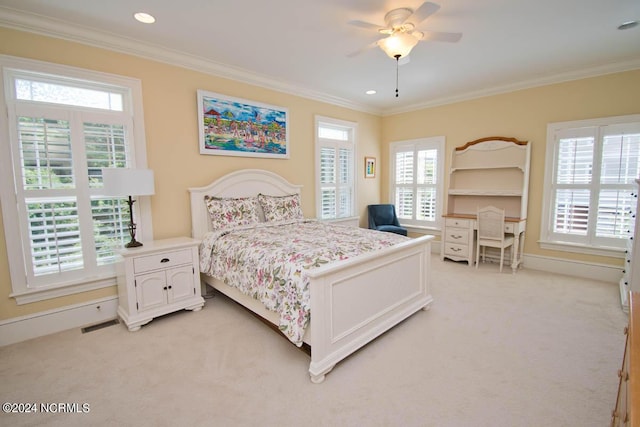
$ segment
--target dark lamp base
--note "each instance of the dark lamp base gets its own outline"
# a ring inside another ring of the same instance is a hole
[[[135,240],[132,240],[124,246],[127,248],[130,248],[143,246],[144,245],[140,242]]]

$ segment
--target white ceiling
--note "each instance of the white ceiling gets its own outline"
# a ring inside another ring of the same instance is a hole
[[[441,9],[418,26],[420,30],[462,32],[464,37],[457,43],[422,41],[412,50],[409,63],[399,67],[399,98],[395,97],[396,63],[375,46],[352,58],[347,56],[381,37],[375,32],[348,25],[351,19],[383,24],[386,11],[399,7],[418,8],[423,0],[113,0],[101,1],[79,0],[0,0],[0,26],[29,30],[173,63],[255,84],[380,114],[388,114],[521,88],[620,71],[640,68],[640,26],[626,31],[616,30],[621,23],[640,19],[640,0],[435,0]],[[134,20],[132,14],[141,11],[153,14],[157,20],[155,24],[145,25]],[[365,95],[367,89],[377,89],[376,95]]]

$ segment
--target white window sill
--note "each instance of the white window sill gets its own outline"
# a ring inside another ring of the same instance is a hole
[[[621,248],[605,247],[596,247],[573,243],[563,242],[543,241],[539,240],[538,243],[542,249],[553,250],[568,252],[617,258],[624,258],[625,254],[625,249]]]
[[[75,283],[51,287],[25,290],[12,293],[10,297],[15,298],[17,304],[21,305],[60,297],[93,290],[104,288],[116,285],[116,279],[112,275],[111,277],[87,279],[80,283]]]
[[[436,227],[427,226],[423,226],[407,224],[399,224],[410,232],[414,233],[423,234],[435,235],[436,236],[441,235],[441,229]]]

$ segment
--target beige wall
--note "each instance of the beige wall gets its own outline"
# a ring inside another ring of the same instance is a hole
[[[381,200],[385,201],[389,198],[388,174],[388,146],[391,142],[430,136],[445,136],[447,148],[446,171],[450,167],[451,155],[454,147],[479,138],[491,136],[504,136],[531,141],[532,150],[527,229],[524,253],[534,255],[615,265],[622,265],[622,260],[603,257],[582,255],[541,249],[537,243],[540,233],[546,146],[546,128],[548,123],[640,113],[640,70],[636,70],[529,89],[391,116],[383,117],[382,150],[382,187]]]
[[[204,185],[233,170],[244,168],[262,168],[278,173],[292,182],[303,185],[303,208],[305,216],[315,216],[314,183],[314,114],[358,122],[358,206],[362,227],[366,220],[365,205],[388,200],[388,143],[395,141],[430,136],[445,135],[447,142],[447,168],[453,147],[484,136],[509,136],[532,141],[532,166],[529,203],[529,216],[525,252],[529,254],[619,265],[620,260],[541,250],[538,245],[547,123],[553,122],[640,113],[640,71],[622,73],[526,90],[381,118],[376,116],[152,61],[65,41],[0,28],[0,54],[12,55],[138,78],[142,81],[148,161],[156,176],[156,193],[152,198],[154,238],[189,235],[191,226],[187,187]],[[199,155],[196,113],[196,89],[201,89],[286,107],[290,114],[290,160],[285,160],[208,156]],[[115,294],[115,287],[19,306],[8,296],[11,292],[4,228],[0,227],[0,320],[30,314]],[[374,179],[363,179],[363,156],[378,157],[378,176]]]
[[[358,208],[364,226],[366,204],[379,202],[380,178],[363,180],[364,155],[380,157],[381,117],[224,79],[182,68],[83,45],[0,28],[0,54],[40,60],[137,78],[142,82],[148,164],[155,173],[156,194],[151,197],[154,237],[159,238],[190,235],[191,226],[187,187],[202,186],[227,173],[241,168],[262,168],[278,173],[294,183],[303,185],[302,194],[304,215],[310,217],[315,216],[314,175],[314,116],[319,115],[356,122],[358,126],[357,146]],[[287,160],[213,156],[199,154],[196,106],[196,89],[201,89],[285,107],[289,109],[290,145],[291,158]],[[11,292],[4,228],[0,228],[0,320],[20,316],[116,294],[115,287],[19,306],[8,296]]]

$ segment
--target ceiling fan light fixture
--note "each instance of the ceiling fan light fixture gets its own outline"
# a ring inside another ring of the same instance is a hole
[[[397,32],[377,42],[378,44],[383,51],[391,58],[396,59],[407,56],[416,45],[418,43],[419,39],[405,32]]]

